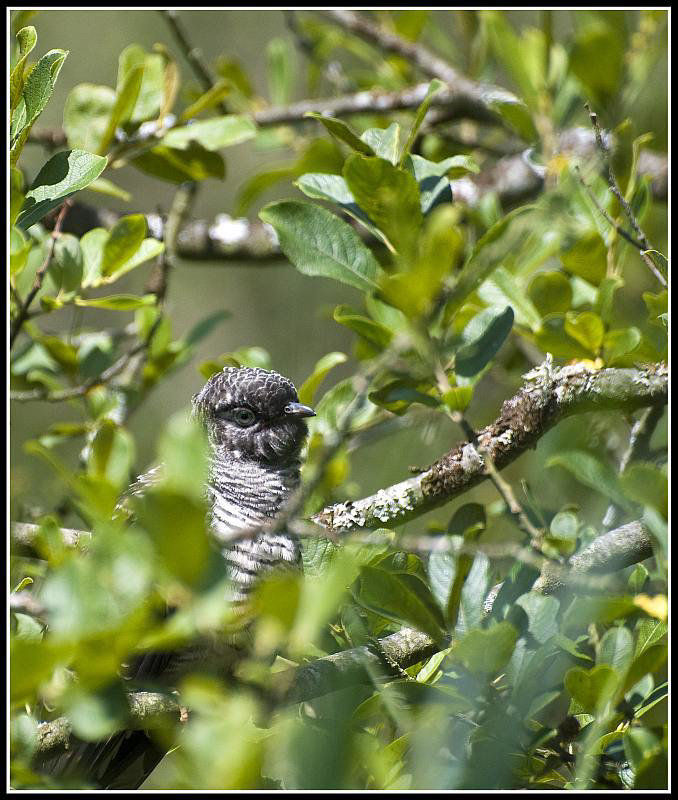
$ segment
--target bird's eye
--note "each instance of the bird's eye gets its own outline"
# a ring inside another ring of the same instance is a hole
[[[256,421],[256,415],[251,409],[244,407],[233,409],[233,419],[240,427],[249,427]]]

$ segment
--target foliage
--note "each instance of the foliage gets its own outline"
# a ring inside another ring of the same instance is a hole
[[[126,726],[130,713],[120,666],[135,655],[227,632],[233,613],[223,602],[227,580],[205,524],[206,448],[202,432],[184,414],[169,420],[156,452],[165,466],[160,481],[133,502],[133,520],[117,500],[140,470],[127,419],[172,370],[190,361],[197,344],[229,315],[222,310],[177,338],[163,301],[181,227],[197,184],[228,175],[223,151],[242,142],[289,153],[286,161],[249,177],[241,189],[240,210],[247,210],[275,185],[304,194],[267,203],[258,216],[275,230],[281,251],[299,272],[343,283],[353,290],[353,304],[337,303],[332,318],[353,335],[354,352],[327,352],[300,386],[300,401],[315,404],[304,473],[311,486],[304,515],[368,492],[350,479],[362,436],[391,436],[394,417],[442,430],[470,410],[490,420],[497,412],[484,403],[488,377],[503,370],[507,396],[520,384],[520,375],[546,356],[603,370],[667,360],[668,293],[658,286],[637,248],[617,231],[630,226],[593,153],[585,162],[556,144],[560,131],[589,122],[582,103],[591,102],[615,137],[615,170],[625,199],[659,242],[666,235],[665,207],[653,197],[638,161],[649,132],[633,106],[664,46],[665,12],[573,12],[575,27],[557,31],[550,11],[542,12],[541,27],[520,26],[504,11],[453,12],[454,33],[427,10],[375,12],[372,21],[414,45],[435,48],[470,78],[507,85],[489,98],[492,124],[466,120],[480,144],[464,145],[445,117],[427,116],[444,82],[433,79],[419,108],[387,113],[371,109],[350,120],[312,111],[297,125],[256,123],[258,109],[289,103],[300,80],[300,57],[289,37],[272,39],[265,55],[271,103],[256,96],[241,66],[224,54],[217,61],[212,86],[182,86],[175,56],[167,46],[124,48],[114,86],[72,85],[62,113],[67,147],[48,158],[31,181],[21,158],[69,53],[54,49],[31,63],[37,30],[16,14],[10,86],[10,306],[12,334],[11,388],[18,399],[72,400],[73,419],[54,423],[24,447],[50,464],[63,481],[64,504],[31,516],[30,499],[23,497],[24,517],[40,525],[33,552],[13,553],[10,590],[16,598],[35,590],[41,611],[11,613],[12,782],[15,788],[68,788],[68,783],[35,770],[40,723],[66,716],[76,736],[95,742]],[[252,653],[229,683],[197,670],[178,686],[189,720],[165,719],[154,735],[170,751],[145,786],[178,789],[326,789],[663,788],[667,779],[667,472],[661,443],[618,473],[619,421],[605,417],[590,434],[535,457],[557,487],[558,503],[534,495],[524,480],[519,502],[543,539],[530,542],[503,498],[464,503],[408,526],[409,548],[401,530],[383,529],[336,544],[321,535],[304,538],[305,576],[277,577],[261,584],[255,596]],[[338,67],[345,87],[390,92],[413,85],[419,73],[406,59],[321,16],[301,14],[296,35],[308,57],[308,95],[315,98]],[[602,512],[610,502],[619,520],[644,519],[655,539],[655,558],[619,571],[603,593],[579,584],[550,597],[531,590],[539,571],[518,557],[524,544],[559,566],[605,531]],[[268,703],[278,672],[316,659],[376,642],[406,626],[428,634],[434,651],[402,668],[383,659],[392,674],[347,687],[333,686],[299,704]],[[131,202],[111,176],[124,165],[148,175],[151,196],[170,183],[177,191],[161,236],[138,211],[76,236],[61,229],[69,204],[92,191]],[[489,170],[501,142],[542,160],[543,190],[529,202],[502,206],[496,191],[475,204],[462,202],[461,187]],[[199,365],[205,378],[226,364],[272,365],[262,347],[243,347]],[[153,262],[152,278],[141,293],[121,292],[118,281]],[[66,547],[59,529],[70,525],[93,532],[85,548]],[[104,309],[125,323],[84,326],[80,314],[87,308]],[[507,544],[509,559],[482,552],[483,543]],[[52,323],[57,312],[74,314],[71,329]],[[487,593],[501,580],[502,587],[488,612]],[[392,451],[404,477],[407,455]],[[78,460],[63,448],[76,441]]]

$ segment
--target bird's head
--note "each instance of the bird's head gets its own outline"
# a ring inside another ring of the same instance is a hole
[[[304,418],[316,415],[312,409],[299,403],[297,392],[292,382],[274,371],[248,367],[227,367],[211,377],[200,392],[193,397],[194,413],[204,421],[211,444],[219,451],[232,453],[236,457],[277,465],[284,465],[297,460],[307,434],[307,426]]]

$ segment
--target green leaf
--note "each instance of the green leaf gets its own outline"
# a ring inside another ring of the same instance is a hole
[[[442,626],[434,611],[435,605],[431,596],[429,604],[426,600],[428,590],[425,583],[414,576],[410,582],[405,580],[405,576],[400,576],[376,567],[361,567],[357,597],[363,606],[389,620],[410,625],[427,634],[437,641],[441,640],[443,636]]]
[[[26,194],[26,201],[18,221],[19,227],[26,229],[37,222],[52,209],[61,204],[65,198],[86,187],[100,175],[107,165],[107,158],[79,150],[71,150],[57,153],[41,168],[32,187]]]
[[[101,86],[88,83],[76,85],[69,93],[64,106],[63,119],[63,126],[70,146],[93,152],[98,151],[102,138],[106,131],[112,110],[115,104],[116,96],[115,91],[107,86]]]
[[[589,359],[591,354],[589,350],[573,339],[565,331],[566,320],[564,314],[555,313],[546,315],[542,322],[542,328],[535,334],[535,343],[545,352],[550,352],[555,358],[576,359]]]
[[[13,278],[18,275],[26,265],[29,253],[32,247],[31,240],[26,237],[20,228],[12,226],[10,233],[10,276]]]
[[[414,402],[433,408],[439,407],[438,398],[430,394],[431,387],[424,383],[411,378],[400,378],[388,383],[379,389],[369,393],[369,398],[371,402],[397,415],[403,415]]]
[[[64,702],[64,710],[67,715],[75,734],[86,741],[95,741],[107,738],[117,731],[123,728],[129,717],[129,707],[123,687],[116,683],[95,691],[87,691],[74,685],[65,693]]]
[[[19,30],[16,35],[19,48],[18,59],[10,76],[10,111],[13,112],[17,105],[22,94],[24,83],[24,71],[27,57],[34,48],[37,42],[37,34],[34,26],[28,26]]]
[[[634,643],[632,634],[626,627],[614,627],[606,631],[602,638],[598,647],[597,658],[596,660],[598,664],[607,664],[613,667],[619,674],[624,675],[631,662],[633,657]]]
[[[633,358],[632,354],[641,343],[642,337],[640,330],[635,327],[630,327],[626,328],[618,329],[608,331],[604,339],[604,354],[606,363],[612,366],[632,366],[632,363],[627,363]]]
[[[298,393],[300,402],[310,406],[313,402],[315,394],[319,386],[328,374],[334,367],[347,361],[347,356],[341,352],[330,352],[318,360],[315,365],[310,376],[303,383]]]
[[[534,142],[538,140],[539,136],[530,112],[526,104],[514,96],[501,90],[492,90],[486,98],[487,105],[512,129],[526,142]]]
[[[291,101],[297,76],[296,51],[289,41],[280,37],[275,37],[269,41],[266,49],[268,86],[271,100],[275,105],[285,105]]]
[[[498,267],[493,273],[478,289],[478,297],[490,306],[503,306],[509,303],[514,311],[516,318],[516,323],[530,328],[536,332],[541,326],[541,316],[524,290],[518,277],[504,267]]]
[[[572,43],[569,58],[570,69],[595,101],[608,100],[618,89],[624,70],[625,49],[623,39],[613,27],[599,20],[582,27],[578,30]]]
[[[473,396],[473,386],[466,386],[462,387],[453,387],[442,394],[442,400],[446,407],[452,411],[465,411],[469,406]]]
[[[549,639],[558,634],[559,628],[557,617],[560,605],[559,601],[555,597],[545,596],[535,592],[527,592],[519,597],[516,602],[525,612],[528,618],[528,631],[541,645]]]
[[[405,159],[409,154],[423,121],[432,101],[433,96],[446,86],[443,82],[437,79],[433,79],[430,83],[425,96],[417,111],[400,160],[399,166],[403,165]]]
[[[103,256],[101,264],[101,275],[105,278],[110,276],[115,272],[137,252],[145,238],[147,230],[146,217],[142,214],[135,214],[123,217],[117,222],[111,230],[104,246]]]
[[[129,202],[132,198],[131,194],[111,181],[100,177],[93,181],[86,189],[93,192],[115,198],[123,201],[124,202]]]
[[[632,508],[626,497],[614,470],[589,453],[578,450],[561,452],[549,458],[546,463],[546,467],[560,466],[566,469],[581,483],[603,494],[626,510],[630,510]]]
[[[508,306],[500,312],[495,309],[487,309],[474,317],[466,328],[463,335],[464,339],[467,343],[458,350],[455,356],[455,369],[456,373],[465,377],[471,377],[481,371],[491,360],[496,354],[508,336],[512,328],[514,319],[514,313],[512,307]]]
[[[145,173],[171,183],[179,184],[188,181],[201,181],[211,177],[224,180],[226,172],[224,161],[218,153],[212,152],[196,142],[189,142],[184,148],[179,149],[163,146],[157,146],[146,152],[132,159],[130,163],[141,171]]]
[[[204,428],[192,417],[180,412],[171,417],[161,437],[158,449],[158,456],[162,465],[162,487],[181,493],[186,493],[197,501],[201,501],[208,476],[208,445]]]
[[[365,316],[360,314],[350,307],[346,305],[340,305],[335,308],[333,316],[336,321],[354,331],[359,335],[381,350],[388,346],[392,338],[391,331],[378,323]]]
[[[370,146],[359,138],[346,123],[338,119],[322,115],[321,113],[315,112],[307,112],[304,116],[318,120],[328,131],[333,137],[345,143],[353,150],[368,156],[374,156],[375,152]]]
[[[174,128],[167,132],[162,139],[162,146],[185,151],[193,141],[210,151],[214,151],[241,143],[250,139],[256,135],[256,126],[248,116],[226,115],[206,120],[195,122],[178,128]]]
[[[294,183],[303,193],[312,198],[326,200],[338,204],[344,212],[348,214],[361,224],[377,238],[385,242],[387,241],[383,233],[372,223],[367,215],[357,204],[346,182],[342,176],[323,173],[305,173]]]
[[[49,273],[55,284],[56,291],[67,292],[74,291],[80,288],[83,275],[84,260],[79,241],[76,237],[70,234],[61,234],[56,241],[52,260],[49,269]]]
[[[136,102],[129,118],[129,122],[134,125],[146,121],[155,119],[171,112],[174,99],[178,90],[178,69],[171,56],[163,52],[144,53],[144,68],[141,86]]]
[[[597,287],[604,278],[607,270],[607,248],[601,236],[596,231],[588,231],[579,236],[569,247],[561,253],[561,259],[564,266],[567,271],[582,278]]]
[[[23,176],[19,169],[12,167],[10,170],[10,225],[15,225],[25,198],[23,191],[24,187]]]
[[[156,299],[154,295],[150,294],[139,296],[123,294],[104,297],[87,299],[75,297],[75,304],[79,306],[100,308],[117,311],[126,311],[135,310],[142,307],[154,305]]]
[[[137,45],[130,45],[121,52],[119,59],[118,81],[116,89],[116,97],[112,107],[104,130],[98,145],[97,152],[101,154],[106,153],[114,137],[116,130],[130,118],[139,94],[143,78],[145,63],[144,53],[141,47]]]
[[[385,235],[398,252],[406,259],[412,256],[415,250],[418,236],[423,220],[420,203],[419,190],[415,179],[409,172],[396,168],[389,162],[380,158],[368,158],[357,154],[348,157],[344,166],[343,174],[348,186],[360,208],[365,211],[369,218]]]
[[[295,181],[295,185],[308,196],[312,198],[327,200],[343,206],[355,205],[355,200],[346,182],[342,176],[323,173],[306,173]]]
[[[128,251],[128,258],[118,265],[112,273],[106,276],[102,275],[103,260],[109,240],[109,232],[102,228],[96,228],[87,232],[80,240],[80,244],[84,259],[84,273],[82,283],[83,288],[96,287],[113,283],[122,276],[138,266],[163,252],[164,244],[158,240],[151,238],[144,239],[136,250],[132,252],[132,248],[126,249],[123,242],[116,241],[110,252],[112,258],[118,250],[121,253]],[[126,224],[120,233],[128,229]]]
[[[200,96],[195,102],[182,111],[179,117],[179,122],[186,122],[202,112],[215,106],[223,100],[232,90],[232,85],[229,80],[223,79],[216,82],[213,87]]]
[[[47,104],[52,93],[54,85],[64,61],[69,51],[57,50],[50,51],[41,57],[24,82],[21,98],[16,108],[12,121],[12,126],[10,156],[10,166],[15,166],[32,126]]]
[[[323,208],[306,203],[291,201],[283,201],[267,205],[259,214],[260,218],[273,226],[280,240],[282,250],[299,271],[305,274],[332,278],[364,291],[369,291],[377,288],[376,280],[381,272],[381,268],[369,249],[362,242],[351,226]]]
[[[461,177],[469,172],[478,173],[480,168],[473,158],[467,155],[458,155],[447,158],[439,162],[433,162],[415,154],[409,154],[403,165],[414,175],[418,183],[430,177],[447,177],[453,179]]]
[[[543,32],[533,29],[528,29],[518,37],[504,13],[496,10],[480,11],[480,14],[495,58],[503,65],[529,105],[536,110],[538,104],[539,92],[543,90],[546,80],[544,68],[546,61],[546,45]]]
[[[459,613],[455,632],[458,636],[467,633],[471,630],[480,626],[485,615],[484,604],[489,587],[491,572],[489,559],[483,554],[476,554],[473,559],[473,564],[464,582],[459,607]]]
[[[634,658],[627,672],[623,689],[624,693],[628,691],[640,681],[645,675],[655,673],[662,669],[668,658],[668,649],[666,644],[658,644],[649,647]]]
[[[141,523],[149,532],[154,543],[160,564],[170,574],[183,583],[195,586],[201,579],[208,563],[210,547],[205,524],[205,509],[203,500],[163,486],[151,490],[142,498],[134,502],[135,511]]]
[[[471,630],[459,640],[452,645],[449,656],[451,660],[461,662],[467,670],[474,674],[480,674],[486,676],[494,675],[507,664],[514,650],[518,636],[517,630],[507,621],[502,621],[486,630],[478,629]]]
[[[586,712],[594,713],[606,705],[612,698],[620,684],[620,676],[614,668],[606,664],[600,664],[589,670],[578,667],[571,668],[565,675],[564,684],[566,689],[572,698],[577,701]]]
[[[388,160],[392,165],[397,165],[399,157],[399,144],[400,126],[394,122],[387,129],[373,128],[367,129],[359,138],[368,145],[378,157]]]
[[[666,518],[668,517],[668,482],[666,473],[653,464],[640,462],[634,462],[628,466],[620,476],[621,489],[631,500],[656,509]]]
[[[554,271],[537,274],[531,282],[528,288],[528,295],[542,316],[559,312],[564,313],[570,310],[572,302],[572,289],[569,281],[562,273]]]
[[[449,294],[446,309],[446,314],[450,315],[460,308],[468,296],[472,292],[499,267],[506,254],[487,256],[487,248],[503,236],[512,221],[523,214],[536,208],[534,205],[526,205],[513,210],[505,215],[486,232],[478,241]]]
[[[133,439],[127,431],[106,418],[100,425],[92,441],[87,467],[87,472],[90,477],[106,480],[115,486],[119,488],[128,483],[130,472],[135,456]]]
[[[599,284],[594,309],[607,324],[611,323],[613,312],[613,307],[614,297],[617,290],[624,286],[624,280],[618,276],[605,277]]]
[[[572,312],[567,313],[565,319],[565,332],[573,339],[578,342],[592,354],[597,355],[602,344],[605,332],[604,323],[596,313],[585,311],[580,313]]]
[[[452,535],[461,535],[463,544],[467,545],[476,541],[486,527],[486,516],[484,507],[479,504],[471,503],[463,506],[456,511],[448,525],[447,534]],[[464,587],[473,567],[475,559],[473,554],[461,552],[456,555],[455,571],[446,604],[446,617],[450,628],[454,630],[457,626]]]
[[[576,514],[568,511],[564,511],[555,515],[551,521],[549,528],[548,543],[554,545],[559,554],[566,555],[570,555],[575,551],[577,542],[578,533],[580,525]]]

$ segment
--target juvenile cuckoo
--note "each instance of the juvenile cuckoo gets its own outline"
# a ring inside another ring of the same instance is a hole
[[[206,489],[211,534],[224,560],[231,587],[224,601],[239,608],[244,606],[253,587],[261,577],[279,569],[301,569],[301,553],[298,537],[286,531],[270,532],[264,527],[275,518],[299,484],[301,451],[307,435],[306,417],[315,416],[312,409],[300,403],[293,382],[273,371],[247,367],[228,367],[211,377],[201,391],[193,397],[193,414],[205,425],[209,446],[209,475]],[[74,740],[66,752],[43,763],[38,768],[60,778],[79,780],[101,788],[138,788],[165,753],[142,731],[125,731],[97,744]],[[180,675],[206,660],[204,644],[199,641],[178,651],[147,654],[138,658],[126,668],[125,676],[139,685],[146,680],[154,685],[165,684],[171,687]],[[210,652],[209,657],[222,659],[225,672],[246,652],[249,631],[243,626]],[[162,464],[139,477],[128,492],[140,495],[157,480],[162,471]]]

